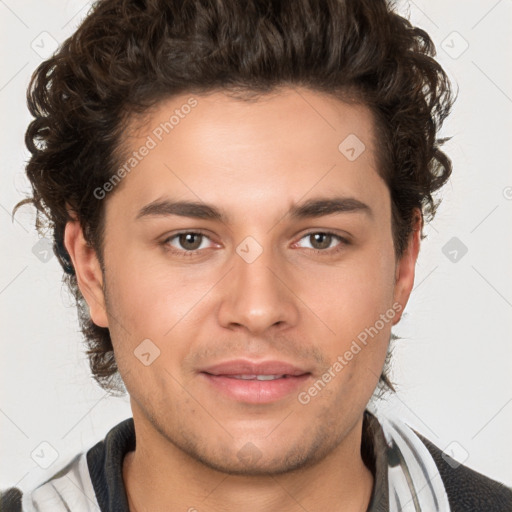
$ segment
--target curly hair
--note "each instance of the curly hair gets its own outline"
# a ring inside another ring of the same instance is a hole
[[[393,5],[385,0],[173,0],[99,0],[75,33],[34,72],[27,94],[29,110],[34,118],[26,131],[26,144],[31,154],[25,170],[32,186],[32,195],[15,206],[30,203],[37,209],[36,227],[40,233],[50,231],[55,253],[65,272],[63,279],[76,299],[81,330],[85,338],[93,377],[105,390],[114,390],[119,377],[108,328],[93,324],[63,241],[65,227],[72,214],[80,221],[87,243],[95,249],[103,269],[104,202],[93,193],[112,177],[121,162],[123,128],[133,116],[144,113],[159,102],[176,94],[221,91],[246,100],[271,92],[282,86],[302,87],[370,107],[375,120],[379,172],[390,190],[393,238],[396,257],[402,255],[413,228],[416,208],[427,221],[432,219],[439,201],[432,196],[451,175],[451,161],[439,147],[446,141],[436,136],[454,101],[447,75],[435,59],[435,46],[427,33],[396,13]],[[378,384],[393,390],[385,365]]]

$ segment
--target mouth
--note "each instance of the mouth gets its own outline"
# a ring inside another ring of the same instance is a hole
[[[284,375],[256,375],[252,374],[254,375],[226,375],[226,377],[231,378],[243,380],[252,380],[267,381],[274,380],[282,378],[286,378],[290,376]]]
[[[294,365],[278,361],[253,362],[244,360],[226,362],[205,369],[200,372],[209,387],[217,393],[220,392],[223,396],[235,401],[251,404],[266,404],[282,400],[299,391],[311,376],[311,372]]]

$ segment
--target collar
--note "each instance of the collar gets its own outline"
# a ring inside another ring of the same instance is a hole
[[[122,466],[124,454],[135,449],[135,432],[133,418],[129,418],[120,423],[109,432],[105,439],[89,450],[87,458],[91,478],[99,505],[103,512],[129,512],[124,482],[122,476]],[[367,512],[388,512],[387,446],[383,431],[376,417],[368,411],[364,411],[361,453],[364,462],[373,474],[374,484]]]

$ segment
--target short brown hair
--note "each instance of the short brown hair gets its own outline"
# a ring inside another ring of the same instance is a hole
[[[448,77],[434,58],[436,50],[428,34],[396,13],[392,4],[383,0],[99,0],[76,32],[34,72],[28,91],[28,104],[33,120],[26,131],[26,144],[31,154],[26,170],[32,185],[32,196],[17,204],[33,203],[37,210],[36,229],[51,231],[55,252],[65,272],[65,281],[76,298],[81,328],[86,339],[93,377],[106,389],[115,390],[118,375],[109,330],[93,324],[63,241],[65,225],[71,218],[65,205],[70,205],[81,224],[87,242],[95,248],[102,263],[105,202],[96,197],[93,191],[109,180],[121,162],[120,145],[126,120],[165,99],[181,93],[198,93],[222,90],[242,98],[271,92],[282,86],[301,86],[345,100],[366,104],[374,115],[377,130],[379,171],[389,187],[392,207],[393,240],[397,257],[402,254],[413,228],[414,212],[418,208],[430,221],[438,204],[431,195],[445,183],[451,172],[451,161],[439,148],[444,141],[436,136],[453,103]],[[387,373],[387,362],[380,378],[381,386],[393,389]]]

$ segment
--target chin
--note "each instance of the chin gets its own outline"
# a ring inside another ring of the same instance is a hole
[[[285,474],[305,468],[314,464],[306,454],[298,453],[275,457],[270,459],[261,455],[261,453],[256,452],[254,445],[247,451],[244,456],[240,457],[236,454],[227,459],[223,459],[216,457],[208,457],[203,454],[199,454],[195,457],[197,461],[201,463],[205,466],[220,472],[231,475],[248,476],[252,477]],[[241,449],[247,449],[247,445]],[[252,454],[248,453],[253,450]]]
[[[334,439],[327,438],[321,433],[317,433],[314,439],[298,439],[291,442],[290,437],[279,440],[259,439],[238,441],[231,439],[229,444],[209,443],[204,441],[199,445],[188,442],[180,447],[187,455],[205,466],[220,472],[231,475],[250,476],[276,475],[293,472],[313,466],[325,457],[332,451],[336,444]]]

